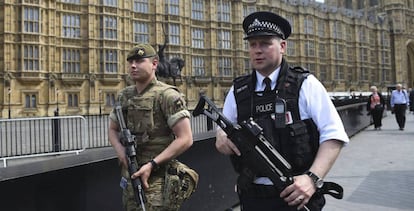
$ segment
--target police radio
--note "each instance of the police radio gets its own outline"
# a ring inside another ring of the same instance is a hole
[[[275,101],[275,111],[274,118],[275,128],[285,128],[286,124],[286,101],[283,99],[278,97]]]

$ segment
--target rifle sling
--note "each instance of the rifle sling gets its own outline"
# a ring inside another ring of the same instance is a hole
[[[317,191],[321,194],[328,194],[337,199],[342,199],[343,197],[343,189],[339,184],[332,182],[326,182],[325,180],[324,184],[321,189],[320,189]]]
[[[275,186],[271,186],[272,188],[267,187],[269,186],[263,185],[256,185],[252,183],[252,181],[255,176],[253,172],[244,166],[239,174],[239,175],[237,183],[239,188],[242,189],[246,188],[250,192],[253,186],[257,186],[253,190],[253,194],[257,194],[263,196],[267,196],[275,194],[278,194],[277,188]],[[320,190],[319,188],[316,192],[322,195],[328,194],[337,199],[342,199],[343,197],[343,187],[336,183],[332,182],[326,182],[325,180],[324,184]]]

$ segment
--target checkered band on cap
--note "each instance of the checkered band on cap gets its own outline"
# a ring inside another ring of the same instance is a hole
[[[287,38],[285,36],[285,35],[281,29],[277,24],[271,22],[265,21],[260,21],[256,18],[248,27],[247,34],[249,34],[253,33],[257,31],[263,31],[273,33],[279,36],[283,39]]]
[[[277,36],[285,40],[289,37],[292,31],[292,28],[288,20],[274,13],[266,11],[259,11],[250,14],[244,18],[243,23],[243,29],[246,34],[245,40],[253,37],[264,36]]]

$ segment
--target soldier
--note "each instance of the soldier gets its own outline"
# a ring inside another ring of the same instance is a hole
[[[256,12],[247,16],[243,22],[243,26],[249,46],[250,59],[253,69],[252,74],[236,78],[225,100],[223,113],[230,121],[239,123],[252,118],[261,126],[266,137],[271,143],[288,161],[292,166],[294,177],[294,183],[285,188],[281,193],[277,192],[269,178],[265,177],[262,172],[252,172],[245,163],[240,151],[228,138],[224,131],[219,129],[216,136],[216,148],[223,154],[231,155],[234,167],[239,174],[237,182],[237,187],[242,211],[275,211],[289,211],[303,208],[305,206],[313,211],[320,211],[326,202],[318,190],[323,187],[323,179],[334,163],[344,143],[349,141],[341,120],[324,87],[315,77],[301,67],[290,67],[283,57],[287,49],[287,39],[291,33],[291,25],[286,19],[270,12]]]
[[[157,80],[155,73],[158,62],[158,56],[153,47],[148,44],[139,44],[131,49],[127,56],[129,67],[129,75],[134,84],[120,91],[118,98],[127,127],[136,138],[136,159],[140,169],[132,175],[128,174],[128,164],[124,146],[120,141],[119,134],[120,128],[118,120],[114,110],[110,113],[109,134],[109,140],[116,152],[122,168],[122,176],[121,185],[123,189],[123,202],[125,210],[129,211],[136,210],[142,210],[135,200],[130,178],[141,178],[147,202],[145,206],[146,211],[161,210],[166,211],[179,210],[181,204],[194,190],[199,176],[191,169],[174,159],[188,149],[193,143],[192,133],[190,125],[190,115],[183,96],[176,87],[168,85]],[[177,172],[184,172],[184,175],[177,176]]]

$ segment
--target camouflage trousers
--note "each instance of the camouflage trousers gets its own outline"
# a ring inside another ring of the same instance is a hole
[[[165,179],[164,172],[156,173],[158,174],[151,175],[148,181],[150,187],[144,191],[146,199],[145,207],[146,211],[178,211],[180,206],[178,205],[173,208],[164,205],[164,189]],[[122,200],[125,211],[143,211],[142,207],[139,205],[137,203],[134,196],[134,193],[129,175],[127,171],[123,171],[122,176],[128,180],[127,187],[123,191]]]

